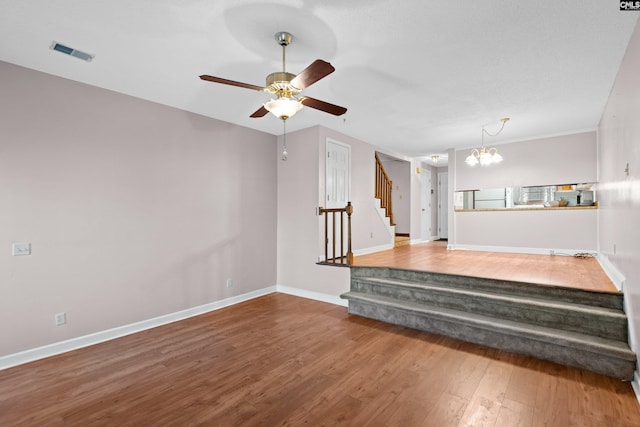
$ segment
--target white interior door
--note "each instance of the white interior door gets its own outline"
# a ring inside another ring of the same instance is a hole
[[[438,173],[438,237],[441,239],[447,239],[448,237],[448,173]]]
[[[326,145],[326,171],[325,180],[326,195],[325,199],[327,208],[341,208],[345,207],[350,199],[350,146],[327,138]]]
[[[421,174],[421,240],[429,240],[431,236],[431,170],[423,170]]]

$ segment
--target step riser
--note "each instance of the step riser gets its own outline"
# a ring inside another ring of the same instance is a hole
[[[349,312],[361,316],[454,338],[498,349],[529,356],[565,365],[583,369],[627,381],[632,381],[636,362],[609,356],[605,356],[596,352],[568,347],[516,335],[507,334],[503,332],[467,323],[460,323],[396,308],[350,300],[349,305]]]
[[[371,295],[378,295],[404,301],[410,301],[468,312],[483,314],[514,321],[592,335],[608,339],[612,339],[627,342],[627,323],[626,318],[613,318],[595,313],[575,312],[564,308],[550,307],[543,307],[523,303],[498,301],[492,300],[491,295],[461,295],[447,288],[422,290],[412,287],[391,284],[371,283],[361,278],[352,280],[351,290]]]
[[[461,289],[465,289],[477,291],[484,291],[506,295],[522,296],[553,300],[557,302],[567,302],[621,310],[623,306],[623,295],[616,293],[591,292],[582,290],[550,286],[542,286],[525,283],[437,273],[389,268],[367,267],[352,267],[351,272],[352,280],[363,277],[377,277],[421,283],[435,283]]]

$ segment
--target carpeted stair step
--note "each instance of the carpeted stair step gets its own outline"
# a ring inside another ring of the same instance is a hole
[[[636,356],[625,342],[607,339],[574,332],[511,321],[490,316],[428,305],[410,301],[400,301],[392,298],[376,295],[349,292],[343,295],[349,302],[350,313],[390,323],[439,334],[487,346],[588,370],[623,380],[632,380],[636,364]]]
[[[455,287],[438,283],[421,283],[395,279],[371,277],[353,277],[350,295],[355,293],[381,296],[402,301],[407,301],[479,314],[546,327],[550,327],[599,337],[627,342],[627,317],[621,310],[569,302],[559,302],[545,298],[540,295],[531,296],[532,292],[519,294],[513,292],[497,293],[495,287],[488,291],[481,288]]]
[[[352,281],[362,277],[386,278],[417,283],[433,283],[457,288],[491,292],[506,295],[513,295],[535,297],[561,302],[574,303],[621,310],[623,306],[623,295],[618,292],[594,292],[585,290],[553,286],[547,286],[531,283],[440,273],[383,267],[351,267],[351,274]]]

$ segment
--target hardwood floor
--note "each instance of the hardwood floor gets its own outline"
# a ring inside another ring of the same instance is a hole
[[[447,241],[437,241],[403,246],[371,254],[354,257],[354,266],[380,266],[404,268],[444,273],[529,282],[546,285],[578,288],[598,292],[617,292],[616,288],[604,272],[595,258],[578,258],[571,256],[559,256],[470,251],[464,250],[446,250]]]
[[[630,385],[604,376],[354,316],[343,307],[282,294],[272,294],[217,311],[44,360],[0,371],[0,426],[320,426],[325,425],[370,426],[622,426],[640,426],[640,407]]]

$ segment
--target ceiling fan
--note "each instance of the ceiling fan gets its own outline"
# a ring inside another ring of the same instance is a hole
[[[286,32],[279,32],[275,34],[275,39],[282,48],[282,71],[269,74],[266,78],[266,87],[239,82],[208,75],[201,75],[200,79],[207,81],[245,88],[253,90],[268,92],[278,97],[266,103],[249,117],[255,118],[264,117],[269,111],[280,119],[285,120],[291,117],[304,106],[312,108],[338,116],[344,114],[347,110],[346,108],[306,96],[298,96],[302,90],[311,85],[335,71],[334,67],[329,63],[320,59],[316,60],[297,75],[285,71],[285,54],[286,48],[293,39],[292,35]]]

